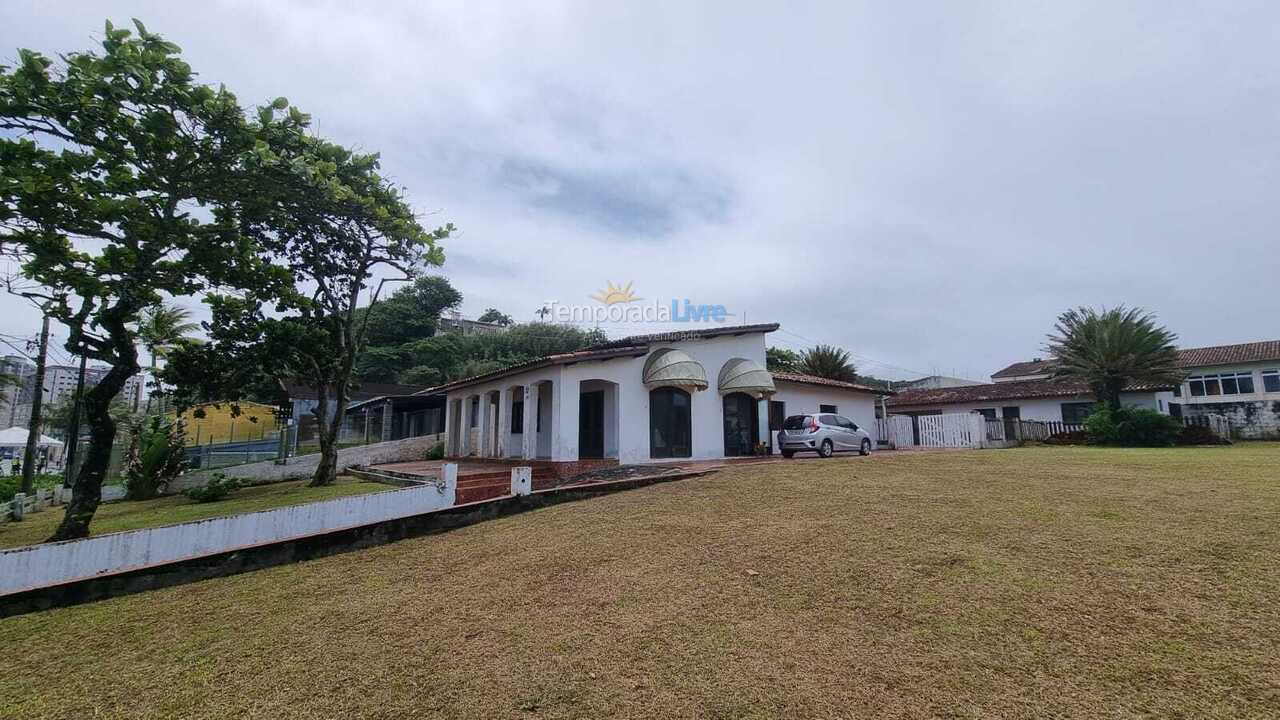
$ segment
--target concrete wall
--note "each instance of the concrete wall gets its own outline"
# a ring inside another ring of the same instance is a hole
[[[195,558],[399,518],[451,507],[456,498],[456,465],[447,465],[443,482],[418,486],[175,525],[109,534],[85,539],[22,547],[0,552],[0,595],[8,594]]]
[[[215,473],[221,473],[228,477],[240,478],[252,483],[263,483],[310,477],[318,466],[320,455],[316,453],[297,457],[291,457],[286,465],[279,465],[272,461],[245,464],[184,474],[170,485],[169,492],[175,493],[206,484]],[[399,440],[341,449],[338,453],[338,467],[340,471],[352,466],[408,461],[424,459],[427,451],[445,437],[441,434]]]

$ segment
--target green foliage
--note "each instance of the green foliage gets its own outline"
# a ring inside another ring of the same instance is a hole
[[[425,456],[425,460],[439,460],[444,458],[445,454],[445,445],[442,441],[429,448]]]
[[[497,309],[492,307],[487,309],[476,319],[480,322],[492,323],[503,326],[509,326],[515,324],[511,316],[503,313]]]
[[[804,374],[835,380],[847,382],[856,382],[858,378],[855,367],[851,361],[850,354],[846,351],[837,347],[820,344],[800,354],[797,372]]]
[[[184,435],[181,422],[173,422],[159,416],[153,416],[148,421],[137,424],[132,434],[131,442],[125,458],[124,481],[127,499],[140,500],[153,498],[162,493],[169,483],[181,473],[186,464]]]
[[[1156,323],[1153,315],[1139,308],[1120,308],[1097,310],[1085,307],[1069,310],[1060,316],[1055,326],[1055,334],[1050,334],[1047,349],[1054,361],[1054,376],[1076,378],[1087,383],[1098,398],[1108,404],[1112,411],[1121,411],[1120,395],[1123,389],[1132,384],[1176,385],[1181,382],[1185,374],[1179,366],[1179,356],[1175,344],[1178,336]]]
[[[446,277],[431,275],[417,278],[410,284],[398,289],[385,299],[372,307],[360,308],[361,316],[367,315],[367,342],[369,347],[395,348],[414,341],[430,337],[436,334],[440,315],[458,306],[462,301],[462,294],[451,285]]]
[[[799,354],[791,350],[771,346],[766,349],[766,359],[767,369],[772,372],[798,372],[798,368],[800,363],[800,358]]]
[[[43,422],[47,429],[63,432],[69,432],[75,407],[75,391],[64,395],[57,403],[50,405],[42,412]],[[114,422],[119,426],[129,426],[134,419],[134,411],[127,399],[123,397],[116,397],[109,406],[109,413]],[[84,431],[85,427],[82,406],[80,430]]]
[[[1098,409],[1085,420],[1085,430],[1090,444],[1115,445],[1126,447],[1166,447],[1174,445],[1183,430],[1182,423],[1177,419],[1146,408],[1123,408],[1117,411],[1104,404],[1100,404]]]
[[[17,493],[21,491],[22,478],[20,473],[10,475],[0,475],[0,503],[9,503]],[[63,479],[60,475],[44,474],[38,474],[34,477],[33,489],[37,490],[53,488],[62,485]]]
[[[202,486],[194,487],[185,490],[183,494],[190,499],[198,503],[206,503],[219,501],[225,499],[234,491],[242,486],[241,482],[234,478],[230,478],[221,473],[214,473],[208,483]]]

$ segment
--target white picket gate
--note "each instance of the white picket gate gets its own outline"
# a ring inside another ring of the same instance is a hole
[[[880,418],[876,420],[877,438],[879,442],[889,445],[892,449],[902,449],[914,447],[914,433],[911,417],[902,415],[891,415],[887,418]]]
[[[920,446],[931,448],[958,448],[981,447],[985,436],[985,423],[982,415],[968,414],[943,414],[941,415],[922,415],[917,418]]]

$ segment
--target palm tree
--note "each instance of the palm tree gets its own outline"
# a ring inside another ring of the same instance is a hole
[[[1101,310],[1085,307],[1069,310],[1059,317],[1046,349],[1054,360],[1054,376],[1080,379],[1087,383],[1097,397],[1113,411],[1121,409],[1121,391],[1130,384],[1176,384],[1181,382],[1185,374],[1179,366],[1175,334],[1155,322],[1155,316],[1142,309],[1119,307]]]
[[[855,382],[857,378],[855,365],[851,362],[849,352],[834,346],[820,344],[808,350],[801,352],[797,369],[800,373],[829,379],[850,382]]]
[[[159,382],[156,376],[159,358],[164,356],[186,338],[188,334],[199,328],[198,324],[190,321],[191,313],[186,309],[176,306],[158,303],[143,312],[137,330],[138,336],[150,356],[150,372],[157,394],[159,394]]]

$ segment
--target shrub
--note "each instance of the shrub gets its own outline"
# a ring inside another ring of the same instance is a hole
[[[1167,447],[1173,445],[1183,429],[1181,422],[1174,418],[1146,408],[1130,408],[1114,411],[1101,407],[1085,421],[1085,427],[1089,442],[1093,444],[1116,445],[1127,447]]]
[[[445,446],[443,442],[438,442],[429,449],[426,454],[425,459],[430,460],[439,460],[444,458],[445,454]]]
[[[147,421],[137,423],[132,429],[130,444],[127,452],[124,471],[124,482],[127,499],[140,500],[154,498],[166,489],[168,484],[181,473],[186,464],[185,447],[182,422],[175,422],[156,416]]]
[[[208,483],[202,486],[189,488],[184,493],[187,497],[198,503],[205,503],[219,501],[224,499],[241,486],[240,481],[234,478],[228,478],[222,473],[214,473]]]
[[[1209,428],[1201,425],[1191,425],[1182,428],[1175,441],[1177,445],[1223,445],[1230,444],[1230,441],[1220,437]]]

